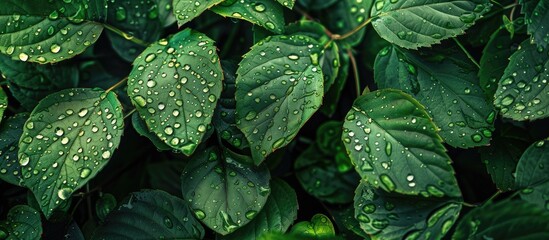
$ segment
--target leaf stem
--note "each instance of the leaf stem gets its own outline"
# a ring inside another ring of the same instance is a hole
[[[117,34],[125,39],[130,41],[141,46],[146,47],[150,44],[142,40],[137,38],[132,35],[125,32],[111,25],[104,23],[103,22],[103,26],[107,29]]]
[[[509,18],[510,21],[513,22],[513,18],[517,5],[513,6],[510,13]],[[515,1],[514,3],[516,4],[519,2],[516,0]]]
[[[118,82],[116,83],[108,89],[106,91],[107,93],[119,87],[123,84],[126,83],[127,79],[128,81],[128,77],[126,77],[124,78]]]
[[[502,193],[503,193],[503,191],[498,189],[496,193],[493,194],[490,198],[485,201],[482,205],[488,204],[490,203]]]
[[[136,108],[133,109],[126,114],[124,115],[123,119],[125,119],[132,115],[132,114],[136,112]]]
[[[347,53],[350,59],[354,75],[355,84],[356,92],[357,97],[361,96],[360,89],[361,89],[360,84],[358,69],[357,65],[356,60],[354,57],[351,49],[347,49]]]
[[[462,205],[464,206],[473,208],[474,207],[478,207],[478,205],[476,204],[469,203],[465,202],[461,202]]]
[[[342,35],[336,34],[334,34],[331,36],[333,40],[342,40],[347,38],[351,36],[360,30],[365,27],[371,22],[373,18],[371,17],[359,25],[349,32],[346,33]]]
[[[463,52],[464,52],[474,65],[476,65],[480,70],[480,66],[479,64],[467,50],[461,43],[458,39],[454,37],[453,39]]]

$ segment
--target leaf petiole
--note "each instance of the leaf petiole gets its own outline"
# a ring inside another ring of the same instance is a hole
[[[336,34],[334,34],[331,36],[333,40],[342,40],[347,38],[351,36],[365,27],[371,22],[373,18],[371,17],[369,18],[358,26],[349,32],[346,33],[342,35]]]
[[[126,77],[124,78],[118,82],[116,83],[112,86],[106,90],[107,93],[119,87],[123,84],[127,82],[128,78],[129,77]]]
[[[104,23],[103,22],[103,26],[107,29],[119,35],[125,39],[141,46],[146,47],[150,44],[142,40],[137,38],[132,35],[125,32],[111,25]]]
[[[467,56],[475,66],[480,69],[480,65],[479,64],[467,50],[461,43],[458,39],[454,37],[453,39],[460,48]]]

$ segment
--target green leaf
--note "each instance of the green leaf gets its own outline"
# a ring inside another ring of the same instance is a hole
[[[25,125],[19,144],[18,159],[22,169],[23,185],[31,189],[46,217],[50,217],[53,211],[68,199],[74,191],[83,186],[99,172],[108,162],[114,151],[119,145],[124,125],[122,107],[115,94],[111,92],[107,93],[100,89],[90,89],[80,88],[63,90],[48,96],[41,101],[31,114]]]
[[[255,216],[253,220],[241,228],[230,234],[225,236],[221,236],[217,239],[237,240],[246,239],[257,239],[264,233],[270,231],[277,231],[284,232],[287,230],[297,217],[298,203],[296,194],[292,187],[282,180],[278,179],[274,179],[271,183],[271,192],[263,209]]]
[[[374,239],[410,239],[442,239],[448,232],[455,222],[459,215],[462,206],[456,202],[445,199],[433,198],[425,198],[422,196],[410,196],[392,193],[388,193],[380,189],[372,188],[368,183],[362,182],[356,190],[355,203],[354,202],[355,211],[355,217],[359,222],[362,229],[370,236]]]
[[[21,180],[21,167],[18,162],[18,154],[17,156],[19,139],[23,133],[23,127],[26,121],[29,117],[29,113],[21,113],[4,120],[0,126],[0,147],[0,179],[15,185],[20,185]]]
[[[96,201],[95,206],[96,213],[97,217],[101,223],[103,223],[105,219],[111,211],[113,211],[117,205],[117,201],[115,197],[111,194],[107,193],[105,193]]]
[[[267,38],[253,46],[251,50],[244,57],[237,72],[236,87],[236,94],[237,124],[248,140],[250,144],[254,161],[257,164],[261,163],[265,157],[277,149],[286,146],[296,135],[299,130],[305,123],[319,108],[322,102],[323,92],[323,75],[319,65],[320,48],[315,40],[309,37],[300,35],[276,36]]]
[[[292,9],[294,5],[296,0],[277,0],[277,2],[278,2],[284,6],[290,9]]]
[[[392,43],[404,48],[415,49],[422,47],[430,46],[438,43],[442,40],[450,38],[463,33],[468,28],[473,25],[475,21],[481,18],[483,14],[489,11],[491,5],[488,0],[455,1],[447,0],[424,0],[414,1],[376,0],[374,6],[371,11],[371,15],[373,19],[372,25],[382,38]]]
[[[173,1],[171,0],[155,0],[157,3],[158,12],[158,16],[163,26],[163,27],[167,27],[171,25],[176,22],[176,18],[173,12],[173,4],[172,6]]]
[[[532,41],[536,43],[537,45],[545,48],[549,46],[549,31],[547,28],[547,22],[549,22],[549,1],[545,0],[520,0],[519,2],[522,6],[521,11],[525,16],[526,22],[528,26],[527,28],[528,32],[531,36]]]
[[[265,205],[270,192],[269,182],[270,176],[268,169],[263,165],[258,167],[244,165],[227,152],[222,152],[215,148],[210,148],[193,156],[183,172],[181,178],[183,197],[189,204],[193,210],[196,217],[212,230],[223,235],[233,232],[253,220]]]
[[[381,188],[389,192],[395,192],[403,194],[442,197],[460,197],[461,195],[450,163],[451,161],[436,131],[437,127],[433,123],[422,105],[410,96],[398,90],[386,89],[368,93],[356,99],[351,110],[347,114],[342,138],[349,155],[361,177],[377,188]]]
[[[396,47],[382,49],[377,56],[375,66],[375,80],[380,88],[398,88],[414,96],[426,109],[440,129],[440,134],[447,143],[454,147],[466,148],[487,145],[491,138],[495,113],[492,106],[487,102],[478,84],[478,79],[476,70],[465,56],[456,49],[450,48],[439,51],[428,52],[423,56],[411,51],[402,50]],[[430,59],[433,55],[441,58],[434,60]]]
[[[311,218],[311,222],[307,221],[300,222],[294,225],[289,233],[295,234],[299,236],[306,237],[314,239],[321,239],[327,237],[335,237],[335,230],[333,225],[330,219],[326,216],[322,214],[316,214]]]
[[[217,101],[221,93],[223,76],[219,60],[213,40],[200,33],[187,29],[176,34],[169,40],[163,39],[149,46],[134,62],[134,66],[128,78],[128,94],[142,119],[146,122],[148,128],[167,144],[174,149],[182,151],[186,156],[191,155],[202,140],[209,127]]]
[[[26,205],[17,205],[10,209],[7,215],[7,220],[0,222],[0,238],[8,240],[29,240],[40,239],[42,234],[42,226],[41,222],[40,213],[34,209]]]
[[[224,1],[225,0],[173,0],[173,11],[175,16],[177,20],[178,26],[180,27],[193,19],[197,17],[205,11]]]
[[[340,210],[334,210],[330,211],[330,213],[334,219],[335,222],[340,232],[337,234],[347,239],[354,240],[358,240],[363,239],[367,240],[371,239],[360,227],[359,222],[354,216],[355,209],[352,207],[346,207]]]
[[[149,130],[144,120],[140,118],[138,114],[134,113],[133,115],[132,113],[132,124],[134,128],[138,134],[147,138],[148,138],[159,151],[164,151],[171,150],[172,148],[161,140],[158,136]]]
[[[48,95],[63,89],[72,88],[76,87],[79,82],[79,73],[77,67],[73,64],[59,63],[54,65],[46,64],[28,63],[12,60],[4,55],[0,55],[0,71],[8,80],[9,89],[12,94],[21,104],[24,108],[30,111],[38,104],[38,102]]]
[[[0,12],[0,26],[5,26],[0,29],[0,52],[8,55],[15,60],[45,63],[59,62],[81,53],[98,39],[103,29],[102,24],[92,21],[100,21],[105,17],[106,7],[106,0],[73,0],[68,3],[64,1],[58,1],[4,0]]]
[[[466,214],[457,227],[452,238],[456,240],[463,239],[479,240],[488,239],[549,239],[549,212],[537,207],[536,205],[521,201],[502,201],[494,204],[489,204],[474,209]]]
[[[320,10],[325,9],[331,6],[335,3],[339,1],[337,0],[298,0],[299,3],[305,8],[311,10]]]
[[[549,100],[546,93],[549,89],[545,83],[546,79],[549,74],[549,48],[538,47],[528,40],[524,40],[520,45],[517,51],[511,55],[509,64],[499,82],[498,88],[495,95],[494,105],[501,110],[500,114],[504,117],[520,121],[540,119],[549,116]]]
[[[8,103],[8,98],[2,87],[0,85],[0,121],[1,123],[4,115],[4,111],[7,109]]]
[[[228,17],[232,18],[241,19],[263,27],[272,32],[279,34],[283,33],[285,24],[284,20],[283,7],[272,0],[240,0],[236,1],[228,1],[212,8],[212,11],[224,17]]]
[[[545,167],[549,165],[549,145],[548,138],[544,140],[541,140],[533,144],[524,152],[519,161],[516,168],[516,183],[517,188],[524,189],[520,194],[521,198],[529,202],[534,203],[543,208],[549,209],[549,176]]]
[[[349,72],[350,58],[346,53],[340,52],[340,69],[338,74],[332,86],[325,94],[323,100],[323,104],[319,111],[326,115],[330,117],[334,114],[339,103],[340,98],[348,78]]]
[[[92,239],[112,239],[116,238],[133,239],[202,239],[204,236],[204,229],[196,219],[192,216],[192,212],[183,200],[160,190],[143,190],[131,194],[129,198],[122,202],[117,209],[113,210],[107,217],[103,225],[98,228],[94,233]]]
[[[373,0],[339,0],[321,13],[321,22],[326,25],[326,27],[336,34],[345,34],[350,32],[369,19],[370,15],[370,10],[373,4]],[[356,45],[362,41],[365,32],[365,28],[363,28],[346,39],[339,41],[344,48],[348,48]]]

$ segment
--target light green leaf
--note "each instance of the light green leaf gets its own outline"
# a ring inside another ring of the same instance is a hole
[[[18,146],[19,140],[23,132],[23,127],[26,121],[29,117],[29,113],[21,113],[4,120],[0,126],[0,147],[0,179],[15,185],[19,185],[22,180],[21,175],[21,168],[18,162]]]
[[[521,201],[503,201],[493,204],[487,204],[482,207],[476,208],[466,214],[457,227],[452,238],[453,240],[469,239],[473,240],[496,239],[549,239],[549,212],[537,207],[536,205]]]
[[[298,35],[290,36],[276,36],[267,38],[253,46],[251,50],[244,57],[237,72],[236,87],[236,94],[237,124],[248,140],[250,144],[254,161],[257,164],[261,163],[265,157],[277,149],[285,146],[292,141],[299,130],[305,123],[320,107],[324,91],[323,86],[323,75],[319,65],[319,55],[321,51],[317,42],[310,37]]]
[[[467,57],[456,48],[448,47],[441,51],[437,49],[425,52],[424,57],[417,53],[400,49],[396,47],[390,47],[381,50],[376,59],[375,66],[375,80],[380,88],[398,88],[415,97],[426,109],[440,129],[440,134],[447,143],[454,147],[467,148],[488,145],[492,134],[495,115],[493,107],[487,102],[481,89],[478,84],[478,79],[475,67],[471,65]]]
[[[237,155],[232,155],[228,152],[222,152],[214,147],[195,154],[183,171],[181,178],[183,197],[189,204],[193,210],[196,217],[212,230],[223,235],[233,232],[253,220],[265,205],[270,192],[269,182],[270,174],[267,168],[263,165],[258,167],[243,165],[236,159]]]
[[[209,127],[217,101],[221,93],[223,76],[218,55],[213,41],[203,34],[187,29],[176,34],[169,40],[163,39],[149,46],[134,62],[134,66],[128,78],[128,94],[141,117],[146,123],[150,131],[156,134],[160,139],[173,148],[181,151],[186,155],[191,155],[202,140]]]
[[[197,17],[205,11],[222,2],[225,0],[173,0],[173,11],[175,16],[177,20],[178,26],[180,27],[193,19]]]
[[[94,233],[92,239],[96,240],[101,239],[173,239],[202,239],[204,236],[204,229],[196,219],[192,216],[192,212],[183,200],[160,190],[141,190],[143,191],[133,193],[114,210],[108,215],[103,225],[98,228]]]
[[[519,161],[516,168],[516,186],[520,189],[524,189],[520,194],[521,198],[529,202],[534,203],[543,208],[549,209],[549,176],[545,167],[549,165],[549,139],[541,140],[533,144],[524,152]]]
[[[314,239],[320,239],[328,237],[335,237],[335,230],[330,218],[322,214],[316,214],[311,218],[311,222],[307,221],[300,222],[294,225],[291,230],[290,233],[294,234],[298,236],[311,238]]]
[[[278,2],[284,6],[290,9],[292,9],[294,5],[296,0],[277,0],[277,2]]]
[[[339,1],[337,0],[298,0],[298,1],[302,7],[303,6],[305,9],[314,10],[320,10],[325,9],[329,7],[335,3]],[[371,0],[367,0],[369,1]]]
[[[4,115],[4,111],[7,109],[8,103],[8,98],[2,87],[0,85],[0,121],[1,123]]]
[[[297,217],[298,203],[296,194],[292,187],[282,180],[278,179],[274,179],[271,183],[271,192],[263,209],[255,216],[253,220],[241,228],[230,234],[225,236],[221,236],[217,239],[237,240],[248,239],[257,239],[264,233],[271,231],[277,231],[284,232],[287,230]]]
[[[321,13],[320,17],[323,24],[334,33],[339,34],[345,34],[350,32],[369,19],[371,10],[374,0],[339,0]],[[363,28],[358,31],[349,37],[340,41],[343,48],[348,48],[356,45],[362,41],[365,32],[365,28]],[[320,6],[324,3],[321,3]]]
[[[8,55],[15,60],[45,63],[59,62],[81,53],[98,39],[103,29],[102,25],[96,21],[102,20],[106,14],[106,0],[85,0],[59,1],[4,0],[0,12],[0,36],[0,52]]]
[[[425,198],[422,196],[410,196],[393,193],[388,193],[380,189],[372,188],[367,182],[361,182],[356,191],[355,201],[354,205],[355,211],[355,217],[359,222],[361,228],[370,236],[374,239],[410,239],[442,239],[448,232],[455,222],[459,215],[462,206],[457,202],[445,199],[433,198]]]
[[[79,82],[79,73],[77,68],[74,64],[60,63],[54,65],[48,64],[29,63],[12,60],[7,55],[0,55],[0,72],[5,75],[8,81],[9,89],[12,94],[24,108],[30,111],[38,104],[38,102],[48,95],[63,89],[72,88],[76,87]]]
[[[416,1],[394,0],[376,0],[374,6],[371,11],[371,15],[373,19],[372,24],[381,37],[390,42],[404,48],[415,49],[422,47],[430,46],[438,43],[442,40],[457,36],[461,34],[490,9],[491,5],[488,0],[473,0],[469,1],[453,0],[420,0]]]
[[[389,192],[395,192],[403,194],[442,197],[460,197],[461,194],[454,176],[454,172],[450,164],[451,160],[447,154],[441,139],[437,134],[436,127],[422,105],[410,96],[398,90],[386,89],[368,93],[356,99],[351,110],[347,114],[342,138],[349,155],[361,177],[372,184],[376,189],[380,187]]]
[[[81,88],[63,90],[48,96],[41,101],[31,114],[25,125],[19,144],[18,159],[22,169],[23,185],[31,189],[46,217],[50,217],[54,210],[69,199],[73,192],[83,186],[91,179],[106,165],[119,144],[124,125],[122,107],[115,94],[111,92],[107,93],[100,89],[90,89]]]
[[[239,0],[237,1],[227,1],[216,6],[211,9],[214,12],[222,16],[244,20],[263,27],[272,32],[279,34],[283,33],[285,24],[284,20],[283,7],[272,0]]]
[[[549,116],[549,99],[546,93],[549,89],[545,82],[549,76],[549,48],[538,47],[528,40],[524,40],[520,45],[517,51],[511,55],[509,64],[499,82],[498,88],[495,95],[494,105],[501,110],[500,114],[504,117],[520,121],[540,119]]]
[[[163,26],[163,27],[167,27],[171,25],[176,22],[176,18],[173,12],[173,4],[172,6],[173,1],[171,0],[155,0],[157,4],[158,12],[158,16]]]
[[[7,215],[7,220],[0,222],[0,238],[7,240],[31,240],[40,239],[42,234],[42,226],[41,222],[40,213],[34,209],[26,205],[17,205],[10,209]]]
[[[149,130],[144,120],[140,118],[138,114],[134,113],[133,115],[132,113],[132,124],[134,128],[138,134],[147,138],[148,138],[159,151],[166,151],[172,149],[171,147],[164,142],[155,134]]]
[[[532,41],[536,43],[537,45],[545,48],[549,46],[549,29],[547,28],[547,24],[549,21],[549,1],[545,0],[521,0],[518,2],[522,5],[521,11],[525,16],[528,27],[527,28],[528,32],[531,36]]]

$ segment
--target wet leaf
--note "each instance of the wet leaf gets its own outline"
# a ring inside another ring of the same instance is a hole
[[[342,94],[349,75],[350,62],[350,58],[346,53],[340,52],[340,61],[341,63],[340,70],[332,86],[325,94],[323,99],[323,103],[319,111],[328,116],[332,116],[335,112]]]
[[[95,205],[96,215],[99,220],[100,223],[104,222],[105,219],[111,211],[113,211],[117,205],[117,203],[116,199],[112,194],[106,193],[105,193],[96,201]]]
[[[327,28],[336,34],[345,34],[350,32],[369,19],[370,15],[370,10],[373,4],[373,0],[339,0],[329,7],[322,11],[321,18],[321,22],[325,24]],[[348,38],[339,41],[344,48],[348,48],[356,45],[361,42],[365,33],[365,28],[362,28]]]
[[[0,85],[0,121],[1,123],[4,115],[4,111],[7,109],[8,103],[8,98],[2,87]]]
[[[290,232],[291,233],[301,237],[305,237],[315,239],[320,239],[328,237],[335,237],[335,230],[333,225],[330,219],[326,216],[322,214],[315,214],[311,219],[311,221],[303,221],[298,223],[293,226]]]
[[[99,172],[108,162],[115,150],[119,145],[124,126],[122,108],[115,94],[111,92],[107,93],[100,89],[90,89],[80,88],[63,90],[48,96],[42,100],[32,112],[30,117],[25,124],[19,144],[18,157],[22,172],[24,186],[28,187],[34,194],[45,216],[50,217],[53,211],[71,197],[72,193],[83,186]]]
[[[525,19],[528,27],[527,28],[528,32],[531,36],[532,41],[536,43],[537,45],[545,48],[549,47],[549,29],[547,29],[547,23],[549,20],[549,2],[545,0],[518,0],[522,7],[521,12],[525,15]]]
[[[41,222],[40,213],[34,209],[26,205],[17,205],[10,209],[7,215],[7,219],[0,222],[0,236],[5,237],[2,239],[11,240],[29,240],[40,239],[42,232],[42,226]]]
[[[281,34],[284,30],[285,21],[284,20],[283,7],[272,0],[239,0],[237,1],[227,1],[210,9],[214,12],[224,17],[228,17],[232,18],[241,19],[263,27],[268,30],[278,34]],[[290,0],[283,0],[288,1]]]
[[[519,161],[516,168],[516,188],[523,189],[520,194],[520,195],[523,200],[536,204],[542,208],[549,210],[549,176],[545,167],[549,167],[549,145],[548,138],[544,140],[540,140],[533,144],[524,152]]]
[[[22,113],[5,119],[0,126],[0,147],[0,179],[15,185],[19,185],[22,180],[21,175],[21,166],[19,165],[17,151],[18,153],[18,146],[19,140],[23,132],[23,127],[30,114],[27,113]]]
[[[221,93],[223,76],[219,60],[213,40],[200,33],[187,29],[178,33],[168,40],[162,39],[148,47],[133,63],[134,67],[128,78],[128,94],[142,119],[144,120],[150,131],[172,148],[181,151],[186,155],[191,155],[202,140],[210,125],[214,110]]]
[[[323,95],[323,74],[318,62],[320,51],[317,41],[309,37],[300,35],[276,36],[267,38],[253,46],[251,51],[246,54],[237,71],[236,92],[237,125],[245,135],[250,144],[254,161],[257,164],[261,163],[265,157],[277,149],[285,146],[292,141],[299,130],[305,123],[320,107]]]
[[[225,0],[173,0],[173,11],[175,16],[177,20],[178,26],[180,27],[193,19],[197,17],[205,11],[222,2]]]
[[[202,239],[204,236],[204,229],[196,219],[192,216],[192,212],[183,200],[160,190],[141,190],[143,191],[133,193],[108,215],[104,223],[94,233],[92,239],[111,239],[115,238],[134,239]]]
[[[134,113],[133,115],[132,113],[132,124],[134,128],[138,134],[147,138],[148,138],[159,151],[164,151],[171,150],[172,148],[161,140],[158,136],[149,130],[144,120],[140,118],[138,114]]]
[[[342,138],[348,153],[358,172],[364,180],[370,182],[374,187],[383,189],[389,192],[395,192],[408,195],[421,195],[427,197],[461,197],[460,193],[449,158],[433,123],[422,105],[410,96],[398,90],[385,89],[365,94],[355,100],[352,108],[346,116]]]
[[[311,10],[320,10],[325,9],[331,6],[335,3],[339,1],[337,0],[298,0],[299,3],[305,8]]]

